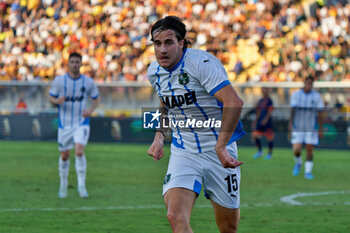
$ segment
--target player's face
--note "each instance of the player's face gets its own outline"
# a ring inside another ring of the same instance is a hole
[[[262,93],[264,97],[267,97],[269,93],[267,88],[263,87],[262,89]]]
[[[178,63],[181,58],[183,54],[183,50],[184,40],[180,40],[179,42],[174,31],[168,29],[162,31],[158,33],[156,32],[154,36],[154,43],[153,41],[155,51],[156,59],[160,66],[167,69],[172,69]]]
[[[304,92],[307,93],[308,93],[312,90],[313,86],[313,81],[311,79],[307,79],[306,81],[305,79],[304,86]]]
[[[68,62],[69,72],[75,76],[80,75],[80,68],[82,64],[82,62],[80,58],[78,57],[71,57]]]

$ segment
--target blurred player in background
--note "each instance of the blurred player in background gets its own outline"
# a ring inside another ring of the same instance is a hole
[[[305,177],[307,179],[313,179],[314,177],[312,173],[313,163],[313,149],[315,145],[318,145],[319,137],[323,136],[322,126],[323,120],[322,112],[324,105],[320,94],[312,89],[314,80],[312,76],[309,76],[305,79],[303,88],[293,93],[291,99],[291,116],[289,124],[289,128],[292,132],[291,139],[293,146],[295,164],[293,170],[293,175],[296,176],[300,173],[300,169],[302,164],[301,154],[303,145],[304,143],[306,148]]]
[[[58,138],[59,150],[61,153],[59,160],[59,169],[60,185],[58,195],[61,198],[65,198],[68,193],[68,179],[70,160],[69,162],[70,151],[75,144],[75,166],[77,174],[78,187],[78,191],[81,198],[88,198],[88,193],[85,184],[87,163],[84,153],[84,149],[88,142],[90,132],[89,119],[92,113],[97,107],[99,103],[99,92],[97,87],[92,78],[80,74],[80,68],[82,64],[82,56],[78,53],[75,52],[70,54],[68,62],[68,73],[56,77],[53,82],[49,94],[49,100],[58,106],[59,118]],[[89,96],[93,100],[90,108],[87,108],[87,102]]]
[[[240,203],[239,191],[240,177],[240,165],[243,163],[238,161],[236,141],[245,134],[239,119],[242,108],[243,102],[237,94],[228,80],[226,72],[219,60],[214,56],[201,50],[187,48],[186,27],[178,17],[169,16],[157,21],[152,27],[151,34],[157,61],[152,63],[148,70],[149,80],[161,99],[161,109],[169,115],[175,116],[171,120],[176,121],[178,116],[189,117],[197,119],[212,118],[222,120],[221,130],[197,128],[188,128],[172,127],[173,139],[171,147],[171,154],[167,174],[164,181],[163,190],[164,201],[167,209],[167,217],[173,232],[191,233],[190,216],[196,200],[203,186],[206,195],[211,201],[214,210],[217,226],[221,232],[237,232],[240,215],[239,207]],[[155,161],[160,159],[164,156],[163,146],[166,129],[162,128],[157,130],[154,140],[148,151]]]
[[[273,102],[269,96],[269,92],[267,88],[262,88],[263,98],[260,99],[256,107],[256,118],[253,122],[252,127],[254,130],[253,134],[253,138],[259,151],[253,156],[254,159],[261,157],[263,153],[262,150],[262,146],[261,137],[263,136],[267,137],[269,150],[267,155],[265,157],[267,160],[272,158],[273,145],[274,139],[274,133],[273,131],[272,120]]]

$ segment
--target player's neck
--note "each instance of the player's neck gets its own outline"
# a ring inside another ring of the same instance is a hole
[[[81,74],[80,73],[76,73],[68,72],[69,76],[74,79],[75,79],[79,78]]]

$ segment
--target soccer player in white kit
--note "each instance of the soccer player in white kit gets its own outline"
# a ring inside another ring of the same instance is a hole
[[[60,185],[58,195],[61,199],[67,197],[68,191],[68,178],[70,162],[69,159],[70,155],[70,151],[75,144],[75,166],[77,174],[78,191],[81,198],[88,198],[88,193],[85,186],[86,172],[87,165],[84,150],[88,142],[90,132],[89,119],[92,113],[97,107],[99,103],[99,92],[97,87],[92,78],[80,74],[80,68],[82,64],[82,56],[78,53],[74,52],[69,55],[68,66],[69,71],[64,75],[55,77],[55,78],[49,91],[49,101],[58,106],[59,119],[58,138],[59,151],[61,152],[59,159],[59,169]],[[93,99],[90,108],[87,108],[87,100],[89,96]]]
[[[306,157],[304,178],[309,179],[313,179],[314,177],[312,173],[313,163],[313,149],[315,145],[318,145],[319,136],[323,137],[322,124],[323,119],[322,112],[324,105],[321,96],[318,92],[312,90],[313,86],[313,76],[309,76],[305,79],[303,88],[293,93],[291,99],[291,115],[289,124],[289,128],[292,132],[291,137],[291,142],[293,146],[295,164],[293,170],[293,175],[295,176],[299,175],[302,163],[302,159],[301,155],[303,144],[305,144],[307,157]]]
[[[152,26],[151,34],[157,60],[150,65],[148,72],[150,82],[160,97],[160,107],[164,115],[165,111],[170,121],[175,122],[182,119],[195,119],[200,120],[217,119],[221,120],[221,129],[193,127],[182,128],[178,126],[171,125],[173,139],[172,140],[170,160],[167,173],[164,180],[163,191],[164,200],[167,210],[167,217],[173,232],[193,232],[190,225],[190,216],[197,197],[203,187],[206,197],[211,200],[215,215],[217,226],[221,232],[237,232],[240,215],[239,207],[240,203],[239,189],[240,181],[240,166],[242,162],[238,161],[236,141],[245,134],[239,119],[243,103],[228,80],[226,72],[219,60],[214,56],[201,50],[187,48],[187,42],[185,38],[186,27],[179,18],[171,15],[159,20]],[[147,153],[156,161],[164,156],[163,143],[167,128],[161,128],[156,131],[154,140]]]

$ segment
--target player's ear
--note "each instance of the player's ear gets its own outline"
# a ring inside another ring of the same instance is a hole
[[[184,48],[184,43],[185,43],[184,39],[180,40],[179,41],[179,45],[180,45],[183,50]]]

